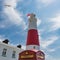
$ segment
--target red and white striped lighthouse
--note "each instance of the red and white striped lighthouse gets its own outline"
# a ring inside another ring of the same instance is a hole
[[[29,20],[28,31],[27,39],[26,46],[26,50],[22,51],[24,52],[19,53],[19,60],[45,60],[45,55],[40,49],[39,39],[38,35],[37,24],[37,20],[35,16],[35,14],[31,13],[33,14],[28,14],[29,17],[28,22]]]
[[[35,16],[35,14],[31,13],[33,14],[29,14],[26,16],[30,16],[28,19],[29,22],[28,25],[29,23],[28,28],[28,32],[26,45],[26,50],[39,50],[40,48],[38,47],[40,47],[38,34],[37,25],[37,20]]]

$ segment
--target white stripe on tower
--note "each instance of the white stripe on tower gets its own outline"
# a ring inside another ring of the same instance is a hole
[[[28,33],[27,39],[26,48],[28,50],[35,50],[33,49],[38,50],[39,50],[40,45],[39,44],[39,40],[37,28],[37,20],[35,16],[36,15],[32,13],[32,14],[27,15],[31,17],[27,20],[29,20]]]

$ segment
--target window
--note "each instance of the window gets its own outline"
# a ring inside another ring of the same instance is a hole
[[[6,57],[7,48],[6,50],[4,47],[2,54],[3,57]]]
[[[16,51],[13,51],[12,55],[12,59],[13,58],[17,57],[14,55],[16,55]]]
[[[35,45],[33,48],[35,49]]]

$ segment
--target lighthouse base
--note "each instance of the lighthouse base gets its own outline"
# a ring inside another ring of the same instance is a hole
[[[26,50],[22,52],[19,54],[19,60],[45,60],[45,54],[41,51],[37,51],[37,52],[30,50]]]

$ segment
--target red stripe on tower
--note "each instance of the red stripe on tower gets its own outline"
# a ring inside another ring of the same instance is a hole
[[[37,30],[33,29],[32,29],[28,31],[27,43],[27,45],[38,45],[39,47],[39,43],[38,34]]]

